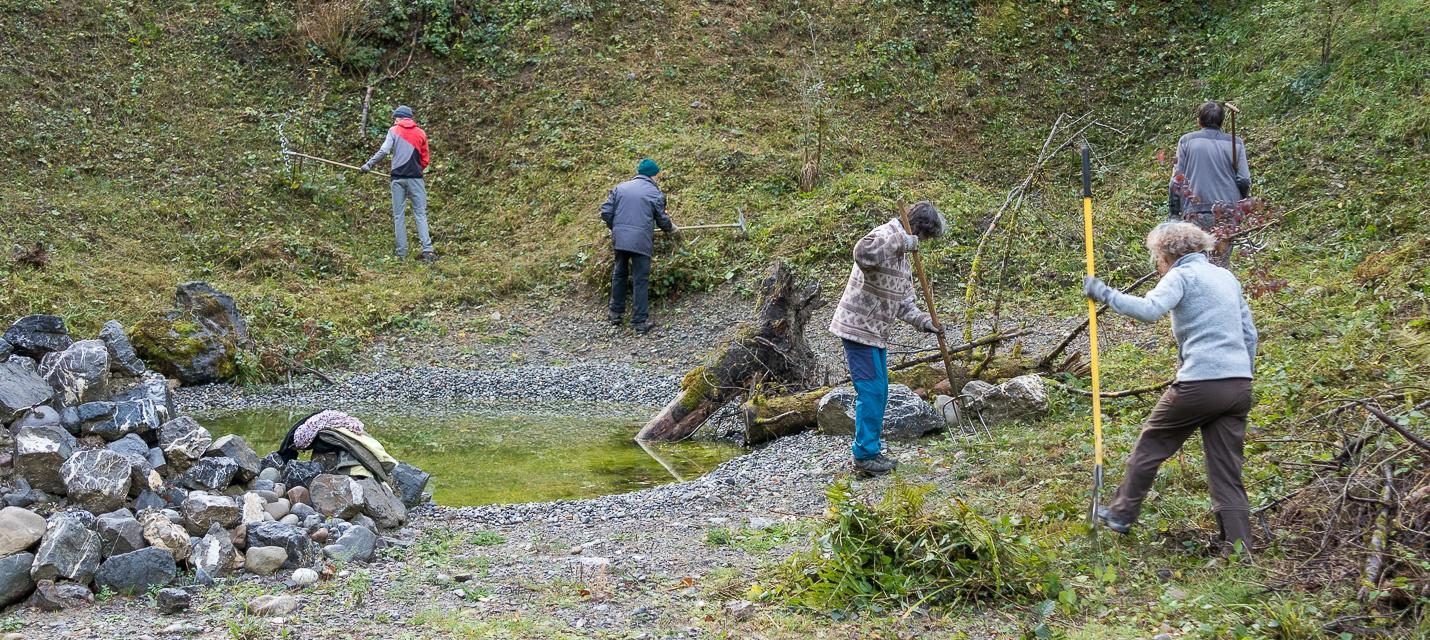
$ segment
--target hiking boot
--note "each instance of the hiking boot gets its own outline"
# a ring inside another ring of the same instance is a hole
[[[855,472],[861,476],[868,477],[883,475],[887,474],[894,470],[898,466],[897,462],[881,454],[872,458],[860,460],[856,459],[853,465]]]
[[[437,260],[437,256],[434,252],[428,251],[426,252],[422,252],[419,257],[418,260],[425,263],[432,263]]]
[[[1101,507],[1097,510],[1096,517],[1109,529],[1120,534],[1128,534],[1133,523],[1127,522],[1123,522],[1115,518],[1111,513],[1109,507]]]
[[[646,321],[639,322],[634,325],[634,330],[636,334],[643,335],[651,331],[656,327],[653,323]]]
[[[610,312],[608,311],[607,319],[609,324],[613,326],[621,326],[623,323],[623,313]]]

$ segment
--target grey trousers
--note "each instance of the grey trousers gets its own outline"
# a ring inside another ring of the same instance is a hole
[[[396,254],[400,257],[406,257],[408,249],[404,212],[406,200],[411,200],[419,240],[424,253],[431,253],[433,249],[428,227],[426,211],[427,199],[424,180],[420,178],[393,178],[391,184],[393,219],[396,244]]]
[[[1150,489],[1160,464],[1176,452],[1193,433],[1200,431],[1213,510],[1221,529],[1223,539],[1229,543],[1242,539],[1249,548],[1251,540],[1248,499],[1242,482],[1243,450],[1248,413],[1252,403],[1252,385],[1249,379],[1232,378],[1189,382],[1176,382],[1165,392],[1147,420],[1127,463],[1126,471],[1110,509],[1116,520],[1129,523],[1137,521],[1143,500]]]

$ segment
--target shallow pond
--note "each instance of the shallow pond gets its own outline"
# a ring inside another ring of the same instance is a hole
[[[649,452],[632,440],[640,425],[631,417],[504,413],[480,408],[460,408],[432,415],[384,411],[352,411],[393,456],[433,475],[428,488],[438,505],[459,506],[582,498],[625,492],[698,476],[742,452],[741,448],[721,442],[695,441],[653,446]],[[198,419],[215,437],[232,433],[242,435],[261,456],[277,449],[291,425],[314,411],[309,409],[273,409],[269,408],[210,415]]]

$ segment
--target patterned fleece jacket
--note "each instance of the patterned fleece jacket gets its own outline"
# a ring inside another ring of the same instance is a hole
[[[895,319],[901,319],[922,330],[932,330],[932,318],[916,306],[910,263],[905,251],[903,226],[898,219],[894,219],[874,229],[856,243],[853,252],[854,264],[829,329],[837,337],[880,348],[887,348],[887,341]]]

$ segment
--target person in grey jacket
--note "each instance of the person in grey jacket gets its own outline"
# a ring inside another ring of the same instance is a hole
[[[1217,204],[1231,205],[1248,196],[1251,184],[1251,178],[1243,141],[1221,131],[1224,115],[1223,107],[1213,100],[1199,106],[1196,113],[1199,130],[1183,135],[1178,142],[1172,176],[1169,186],[1169,221],[1190,221],[1210,233],[1217,224],[1213,210]],[[1230,241],[1220,241],[1212,255],[1218,265],[1226,266],[1230,257]]]
[[[1084,277],[1084,295],[1107,305],[1115,312],[1148,323],[1171,313],[1173,335],[1178,345],[1180,365],[1174,381],[1149,416],[1131,454],[1115,500],[1096,514],[1114,531],[1126,533],[1137,519],[1160,464],[1176,452],[1193,433],[1200,431],[1214,512],[1225,543],[1250,546],[1249,504],[1242,481],[1243,449],[1248,413],[1252,404],[1252,382],[1258,335],[1240,285],[1231,272],[1210,263],[1204,252],[1212,249],[1213,237],[1198,227],[1185,222],[1167,222],[1156,227],[1145,240],[1163,278],[1145,298],[1120,293],[1093,276]]]
[[[667,234],[677,233],[677,229],[666,213],[666,197],[654,180],[661,170],[653,160],[647,158],[640,161],[635,177],[619,184],[609,192],[607,201],[601,206],[601,218],[611,232],[615,256],[607,321],[618,327],[622,322],[626,306],[628,278],[633,301],[632,322],[635,332],[643,334],[650,330],[648,295],[649,275],[654,246],[654,229],[658,227]]]

